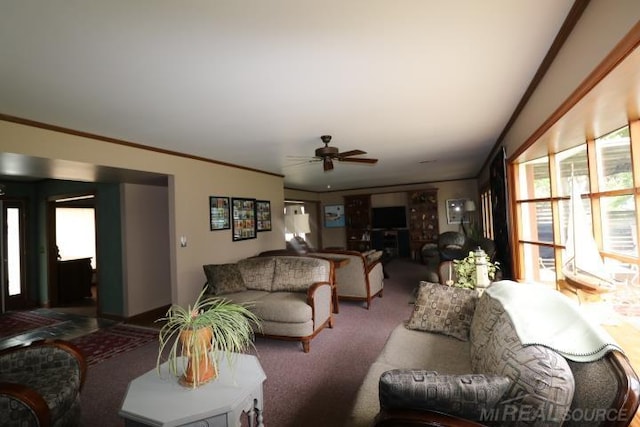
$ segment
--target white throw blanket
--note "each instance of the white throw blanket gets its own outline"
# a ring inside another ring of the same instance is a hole
[[[608,333],[599,325],[588,320],[582,311],[565,296],[555,290],[541,285],[518,283],[508,280],[494,282],[485,292],[490,296],[500,301],[513,323],[518,336],[523,345],[541,345],[549,348],[559,353],[568,359],[579,362],[588,362],[600,359],[608,352],[614,350],[623,351]]]

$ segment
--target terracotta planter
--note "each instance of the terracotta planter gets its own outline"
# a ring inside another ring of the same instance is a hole
[[[179,338],[181,342],[183,356],[188,357],[188,362],[186,370],[179,380],[180,384],[186,387],[197,387],[217,378],[217,368],[214,360],[210,353],[212,346],[213,333],[211,328],[206,327],[191,331],[182,331]],[[195,338],[191,337],[195,334]]]

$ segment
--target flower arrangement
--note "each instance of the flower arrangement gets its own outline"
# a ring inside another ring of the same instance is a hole
[[[462,288],[473,289],[476,287],[476,275],[477,253],[473,251],[470,251],[467,257],[463,259],[453,261],[455,271],[457,279],[453,286]],[[483,251],[481,251],[479,256],[483,257],[487,268],[489,280],[493,280],[495,277],[496,271],[499,270],[499,262],[491,262],[489,256]]]

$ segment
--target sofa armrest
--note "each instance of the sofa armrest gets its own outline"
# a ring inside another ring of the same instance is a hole
[[[373,262],[366,267],[366,277],[368,289],[368,295],[372,296],[376,295],[382,291],[384,284],[384,275],[383,266],[381,260],[376,260],[378,261]]]
[[[332,303],[333,287],[330,282],[315,282],[307,289],[307,304],[312,308],[314,327],[314,331],[316,330],[328,320],[330,328],[332,325]]]
[[[36,391],[26,385],[4,382],[0,382],[0,406],[13,408],[12,411],[20,411],[26,416],[30,414],[29,418],[33,420],[33,425],[44,427],[51,425],[51,412],[44,398]],[[0,417],[0,424],[2,424],[2,417]],[[3,414],[7,416],[10,414]],[[32,425],[30,422],[28,425]]]
[[[484,425],[469,420],[438,412],[434,411],[422,410],[421,411],[405,409],[383,409],[377,415],[374,422],[374,427],[425,427],[429,426],[436,427],[452,426],[461,427],[481,427]]]

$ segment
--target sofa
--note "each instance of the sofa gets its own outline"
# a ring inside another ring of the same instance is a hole
[[[329,260],[303,256],[261,256],[241,260],[236,263],[218,264],[208,264],[203,266],[206,279],[206,293],[211,296],[224,298],[234,303],[245,304],[261,321],[260,329],[255,331],[258,335],[283,340],[300,341],[305,353],[310,351],[310,341],[327,326],[333,328],[332,305],[332,285],[333,265]]]
[[[322,250],[312,254],[330,259],[347,259],[349,262],[335,270],[335,285],[338,298],[342,300],[364,301],[366,309],[369,309],[372,301],[376,296],[382,297],[383,293],[384,279],[383,267],[380,259],[382,254],[382,251],[371,251],[363,253],[357,251],[345,250]]]
[[[5,427],[18,426],[75,426],[80,424],[80,392],[85,380],[87,366],[85,358],[78,348],[68,342],[61,340],[38,340],[26,346],[13,347],[0,352],[0,425]]]
[[[640,388],[638,377],[623,352],[601,327],[590,322],[573,302],[553,289],[505,280],[493,283],[479,298],[476,291],[421,281],[414,309],[408,321],[397,326],[390,334],[380,354],[368,371],[360,387],[346,426],[407,426],[486,425],[577,426],[628,425],[638,407]]]

